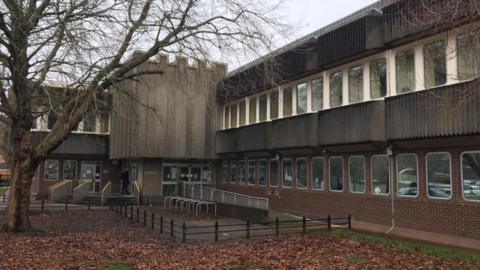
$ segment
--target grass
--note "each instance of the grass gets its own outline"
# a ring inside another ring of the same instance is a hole
[[[113,264],[104,269],[107,270],[132,270],[132,267],[128,265],[122,264]]]
[[[355,231],[340,229],[331,231],[333,235],[335,235],[362,242],[377,243],[393,247],[396,252],[404,253],[418,251],[428,255],[446,259],[457,260],[463,260],[475,263],[480,263],[480,255],[470,251],[424,243],[406,240],[395,239],[383,236]],[[349,258],[353,260],[362,258]]]

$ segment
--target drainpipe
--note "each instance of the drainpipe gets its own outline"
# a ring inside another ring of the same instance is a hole
[[[390,186],[391,206],[391,217],[392,215],[391,222],[391,227],[387,230],[386,234],[389,234],[395,227],[395,189],[393,185],[394,169],[394,161],[393,148],[394,147],[390,146],[387,149],[387,154],[389,157],[390,167],[389,165],[390,181]]]

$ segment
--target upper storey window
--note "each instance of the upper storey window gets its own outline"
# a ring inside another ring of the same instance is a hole
[[[436,42],[431,43],[424,46],[424,55],[425,77],[425,87],[429,88],[442,85],[446,83],[446,46],[445,41],[441,40]]]
[[[297,114],[302,114],[307,112],[307,85],[306,83],[302,83],[297,86],[297,92],[296,90],[297,98]]]
[[[467,33],[458,36],[457,44],[458,64],[458,80],[467,80],[475,78],[480,75],[480,30],[476,31]]]
[[[292,88],[287,88],[283,90],[283,116],[291,116],[292,114]]]
[[[321,110],[323,107],[323,79],[319,78],[320,79],[316,79],[311,82],[311,92],[312,90],[311,97],[312,95],[311,110],[314,112]]]
[[[96,128],[96,115],[92,113],[88,112],[87,112],[84,117],[83,122],[83,131],[88,132],[95,132]]]
[[[231,114],[230,112],[231,118],[231,128],[236,128],[238,126],[237,121],[237,112],[238,104],[233,104],[231,107]]]
[[[266,121],[267,119],[267,96],[265,95],[263,95],[259,97],[259,108],[260,106],[259,117],[260,121]]]
[[[57,120],[57,118],[55,114],[56,113],[50,112],[47,117],[47,126],[48,130],[51,130],[52,129],[54,125]]]
[[[109,132],[109,114],[107,113],[102,113],[100,116],[100,130],[102,133],[106,133]]]
[[[413,50],[409,50],[400,53],[396,55],[396,79],[397,93],[403,93],[410,92],[415,90],[415,59]]]
[[[256,123],[256,97],[253,97],[249,99],[249,123],[252,124]]]
[[[278,95],[278,91],[272,91],[270,94],[270,119],[277,119],[278,117],[278,110],[279,106]]]
[[[330,107],[335,107],[340,106],[342,105],[343,95],[343,73],[341,72],[337,72],[330,75]]]
[[[387,62],[385,58],[381,58],[373,61],[370,64],[370,94],[372,99],[380,98],[386,96],[387,90]]]
[[[239,103],[239,125],[242,126],[246,124],[246,102],[244,100]]]
[[[363,67],[364,66],[360,65],[354,67],[349,70],[349,102],[351,103],[355,103],[363,101]]]

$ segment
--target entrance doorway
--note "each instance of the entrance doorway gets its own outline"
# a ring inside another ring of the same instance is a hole
[[[81,179],[84,180],[91,180],[92,182],[92,192],[100,192],[101,188],[101,161],[82,161],[81,164]]]
[[[209,162],[205,162],[201,163],[195,163],[191,164],[185,163],[164,163],[162,166],[162,196],[182,195],[183,191],[181,190],[182,185],[178,185],[183,182],[193,184],[212,184],[211,174],[211,166]]]

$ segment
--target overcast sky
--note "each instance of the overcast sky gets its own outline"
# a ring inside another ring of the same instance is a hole
[[[376,2],[376,0],[296,0],[286,0],[285,6],[282,13],[291,24],[296,26],[296,30],[292,40],[286,40],[284,44],[276,44],[280,47],[294,40],[310,33],[342,18],[372,3]],[[239,66],[239,63],[229,63],[229,69],[231,70]],[[252,59],[244,59],[241,64],[244,64]],[[262,2],[266,0],[258,0]]]

